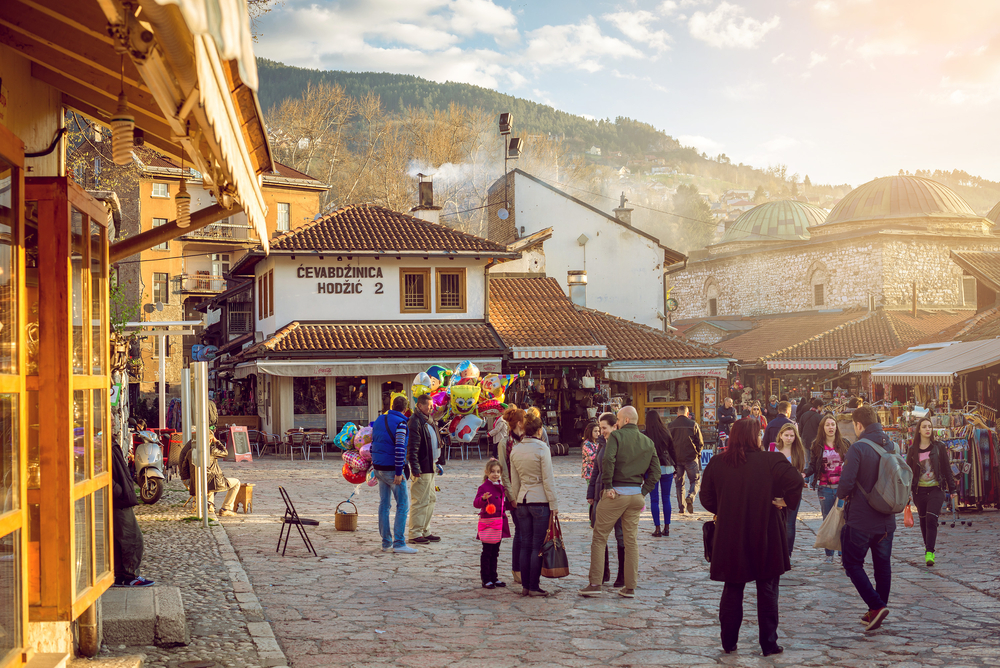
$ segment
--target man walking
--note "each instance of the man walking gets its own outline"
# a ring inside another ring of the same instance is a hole
[[[382,551],[414,555],[418,551],[406,545],[404,536],[409,505],[404,470],[406,461],[408,422],[404,412],[407,406],[407,399],[403,396],[396,396],[389,411],[373,422],[371,453],[380,496],[378,520],[382,544]],[[392,499],[397,504],[393,527],[390,532],[389,512]]]
[[[846,523],[841,532],[842,558],[845,571],[869,609],[862,619],[867,631],[878,629],[889,612],[887,605],[891,586],[891,555],[894,532],[896,527],[894,514],[884,514],[873,508],[866,499],[865,492],[871,493],[878,479],[881,457],[871,445],[860,440],[867,439],[889,453],[896,453],[896,448],[878,423],[875,411],[868,405],[853,410],[852,418],[859,440],[848,451],[839,482],[836,496],[846,500],[845,513]],[[874,588],[864,568],[864,561],[869,550],[871,551],[875,581]]]
[[[443,455],[439,443],[436,424],[429,419],[433,406],[430,394],[423,394],[417,400],[417,409],[409,419],[407,427],[407,460],[409,464],[413,481],[410,502],[409,543],[423,545],[440,541],[440,537],[429,534],[429,526],[436,501],[435,486],[435,465]]]
[[[770,443],[775,442],[779,431],[786,424],[797,424],[790,418],[792,411],[792,404],[788,401],[780,401],[777,407],[778,415],[768,423],[764,432],[761,444],[762,449],[767,450]],[[810,443],[807,447],[811,447]]]
[[[676,456],[675,462],[677,471],[675,480],[679,512],[684,515],[685,507],[688,513],[694,514],[694,499],[698,491],[701,469],[700,457],[704,445],[703,438],[697,423],[689,417],[689,407],[681,406],[677,412],[677,417],[669,424],[668,429],[674,448]],[[689,483],[687,497],[683,497],[684,480],[686,475]]]
[[[626,406],[617,413],[617,429],[608,436],[603,456],[602,481],[604,492],[596,508],[589,574],[589,585],[580,591],[582,596],[588,597],[602,594],[602,577],[604,572],[608,535],[621,518],[625,545],[625,584],[618,592],[621,597],[633,598],[638,576],[638,525],[640,514],[645,505],[644,497],[659,483],[660,465],[653,441],[637,429],[638,415],[634,407]]]

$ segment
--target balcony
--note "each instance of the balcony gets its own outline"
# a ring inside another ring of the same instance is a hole
[[[204,294],[221,293],[227,289],[227,281],[221,276],[198,272],[194,274],[180,274],[173,278],[174,283],[173,290],[176,293],[193,293]]]
[[[255,238],[250,227],[246,225],[223,222],[211,224],[205,227],[187,233],[182,236],[183,239],[217,241],[222,242],[248,242],[254,240]]]
[[[232,335],[235,334],[245,334],[253,331],[253,321],[252,304],[245,302],[239,302],[229,304],[228,319],[228,333]]]

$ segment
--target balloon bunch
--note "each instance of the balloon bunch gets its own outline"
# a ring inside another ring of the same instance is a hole
[[[347,423],[334,439],[334,444],[344,450],[342,457],[344,461],[342,472],[344,479],[353,484],[359,484],[367,482],[368,486],[377,486],[372,465],[371,447],[372,439],[372,429],[370,425],[359,429],[354,423]]]
[[[480,379],[479,367],[467,360],[460,363],[453,371],[437,364],[415,375],[411,387],[411,394],[414,401],[423,394],[429,394],[432,400],[432,419],[448,421],[448,432],[455,438],[463,442],[470,442],[483,425],[495,421],[506,407],[504,403],[505,393],[516,379],[524,376],[524,370],[518,374],[504,375],[490,374]]]

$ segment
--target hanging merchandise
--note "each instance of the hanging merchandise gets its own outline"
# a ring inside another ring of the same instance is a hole
[[[124,88],[124,54],[121,58],[121,91],[118,97],[118,106],[115,113],[111,119],[110,124],[112,131],[112,158],[115,165],[124,166],[130,164],[132,160],[133,141],[135,125],[135,117],[129,113],[128,102]]]

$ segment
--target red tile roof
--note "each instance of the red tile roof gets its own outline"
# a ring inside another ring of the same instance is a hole
[[[866,312],[861,309],[850,309],[833,313],[806,312],[753,318],[745,318],[754,322],[753,329],[719,342],[715,347],[726,351],[742,362],[754,363],[761,359],[862,316]]]
[[[576,307],[587,325],[594,333],[598,341],[607,346],[609,356],[616,360],[667,360],[727,357],[725,353],[714,347],[694,342],[682,337],[594,310]]]
[[[270,248],[274,251],[374,252],[389,254],[397,251],[481,253],[485,255],[506,254],[505,246],[447,227],[375,205],[352,205],[340,209],[321,219],[306,224],[271,241]]]
[[[1000,308],[995,308],[980,313],[964,323],[965,326],[960,330],[957,336],[946,340],[976,341],[996,338],[1000,336]]]
[[[976,251],[951,251],[950,256],[959,265],[987,284],[994,291],[1000,290],[1000,252]]]
[[[526,278],[490,278],[490,321],[508,347],[526,347],[533,346],[560,347],[601,345],[563,291],[556,279],[543,277]]]
[[[456,352],[503,354],[503,347],[489,326],[484,323],[403,324],[399,323],[369,324],[303,323],[292,322],[279,330],[266,340],[242,352],[239,357],[246,359],[274,354],[311,352],[332,354],[345,353],[360,355],[367,353],[391,354],[397,356],[414,353],[423,355]]]

